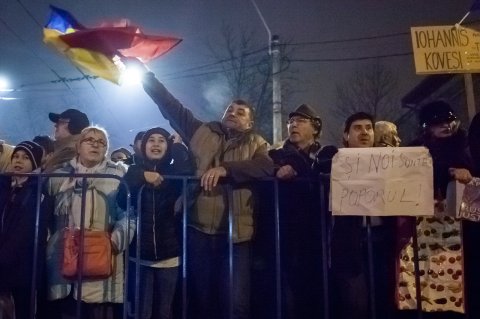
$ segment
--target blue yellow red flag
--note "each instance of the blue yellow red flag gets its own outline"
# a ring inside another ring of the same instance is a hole
[[[135,26],[127,26],[123,27],[107,27],[91,28],[64,35],[60,38],[71,47],[82,48],[102,53],[106,55],[121,55],[125,57],[133,57],[138,58],[144,62],[147,62],[160,56],[166,53],[182,41],[180,39],[172,37],[158,36],[152,36],[143,34],[139,28]]]
[[[50,17],[44,29],[44,42],[49,45],[68,58],[72,63],[93,74],[118,84],[121,72],[118,60],[124,57],[131,57],[138,58],[143,62],[147,62],[166,53],[182,41],[178,38],[165,36],[144,35],[138,27],[129,25],[124,20],[120,23],[113,25],[104,25],[100,27],[88,28],[79,23],[68,11],[50,5],[51,12]]]
[[[51,12],[50,13],[50,17],[45,27],[45,28],[52,29],[64,34],[73,32],[76,30],[84,29],[84,26],[79,23],[68,11],[58,8],[54,6],[50,5]]]

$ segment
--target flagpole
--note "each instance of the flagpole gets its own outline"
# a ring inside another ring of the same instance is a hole
[[[463,21],[469,16],[470,12],[469,10],[460,21],[456,24],[454,25],[459,26],[460,26]]]

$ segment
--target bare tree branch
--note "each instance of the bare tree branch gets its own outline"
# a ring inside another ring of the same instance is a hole
[[[271,81],[272,73],[271,57],[267,53],[267,48],[264,50],[258,50],[262,46],[256,37],[257,33],[253,30],[248,32],[246,29],[233,29],[233,27],[224,23],[220,32],[221,40],[213,44],[210,41],[208,48],[214,58],[219,61],[225,61],[220,63],[221,75],[224,79],[232,98],[240,98],[250,101],[256,108],[256,128],[266,139],[271,141],[273,133],[272,124],[272,85]],[[285,57],[282,61],[282,101],[286,101],[285,97],[289,97],[293,89],[290,81],[295,80],[293,75],[295,72],[290,67],[289,59]],[[286,45],[281,45],[282,56],[286,57],[294,51],[286,52]]]

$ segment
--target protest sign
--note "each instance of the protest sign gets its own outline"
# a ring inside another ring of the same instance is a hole
[[[333,215],[389,216],[394,215],[406,215],[410,216],[423,215],[433,215],[434,210],[433,195],[433,172],[432,159],[427,149],[423,147],[391,147],[379,148],[346,148],[340,149],[333,159],[331,177],[331,206]]]
[[[411,34],[415,65],[417,74],[433,74],[456,73],[471,73],[480,72],[480,33],[477,29],[460,26],[424,26],[420,27],[411,27]]]
[[[480,222],[480,178],[473,178],[471,182],[465,186],[461,203],[458,213],[457,217],[460,218],[465,219],[476,222]]]

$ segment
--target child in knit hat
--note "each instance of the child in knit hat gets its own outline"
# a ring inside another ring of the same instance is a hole
[[[167,130],[158,127],[147,130],[142,138],[140,149],[143,159],[142,163],[137,162],[130,166],[124,178],[128,185],[131,193],[131,203],[136,209],[138,192],[144,185],[141,195],[141,212],[137,211],[137,215],[141,215],[140,229],[137,229],[137,234],[141,234],[139,251],[140,283],[140,295],[143,299],[140,304],[140,319],[149,318],[156,319],[171,318],[172,304],[177,282],[181,251],[177,231],[178,227],[174,208],[177,198],[181,195],[182,181],[177,179],[166,179],[165,175],[191,175],[193,171],[193,166],[186,148],[182,143],[177,143]],[[120,207],[124,208],[126,195],[125,189],[120,188],[118,199]],[[130,256],[137,256],[137,238],[134,238],[130,248]],[[135,273],[135,267],[129,267],[131,272]]]
[[[44,258],[44,246],[46,239],[46,221],[42,213],[39,217],[39,241],[37,259],[34,260],[36,226],[37,214],[37,194],[38,182],[37,178],[26,176],[2,176],[0,178],[0,295],[4,296],[13,297],[15,306],[16,318],[30,318],[31,311],[30,304],[30,293],[33,271],[36,267],[37,273],[36,282],[39,282],[39,276],[42,262]],[[39,171],[43,152],[42,146],[30,141],[25,141],[20,143],[15,147],[11,156],[10,173],[29,173]],[[3,310],[0,309],[0,316]]]

